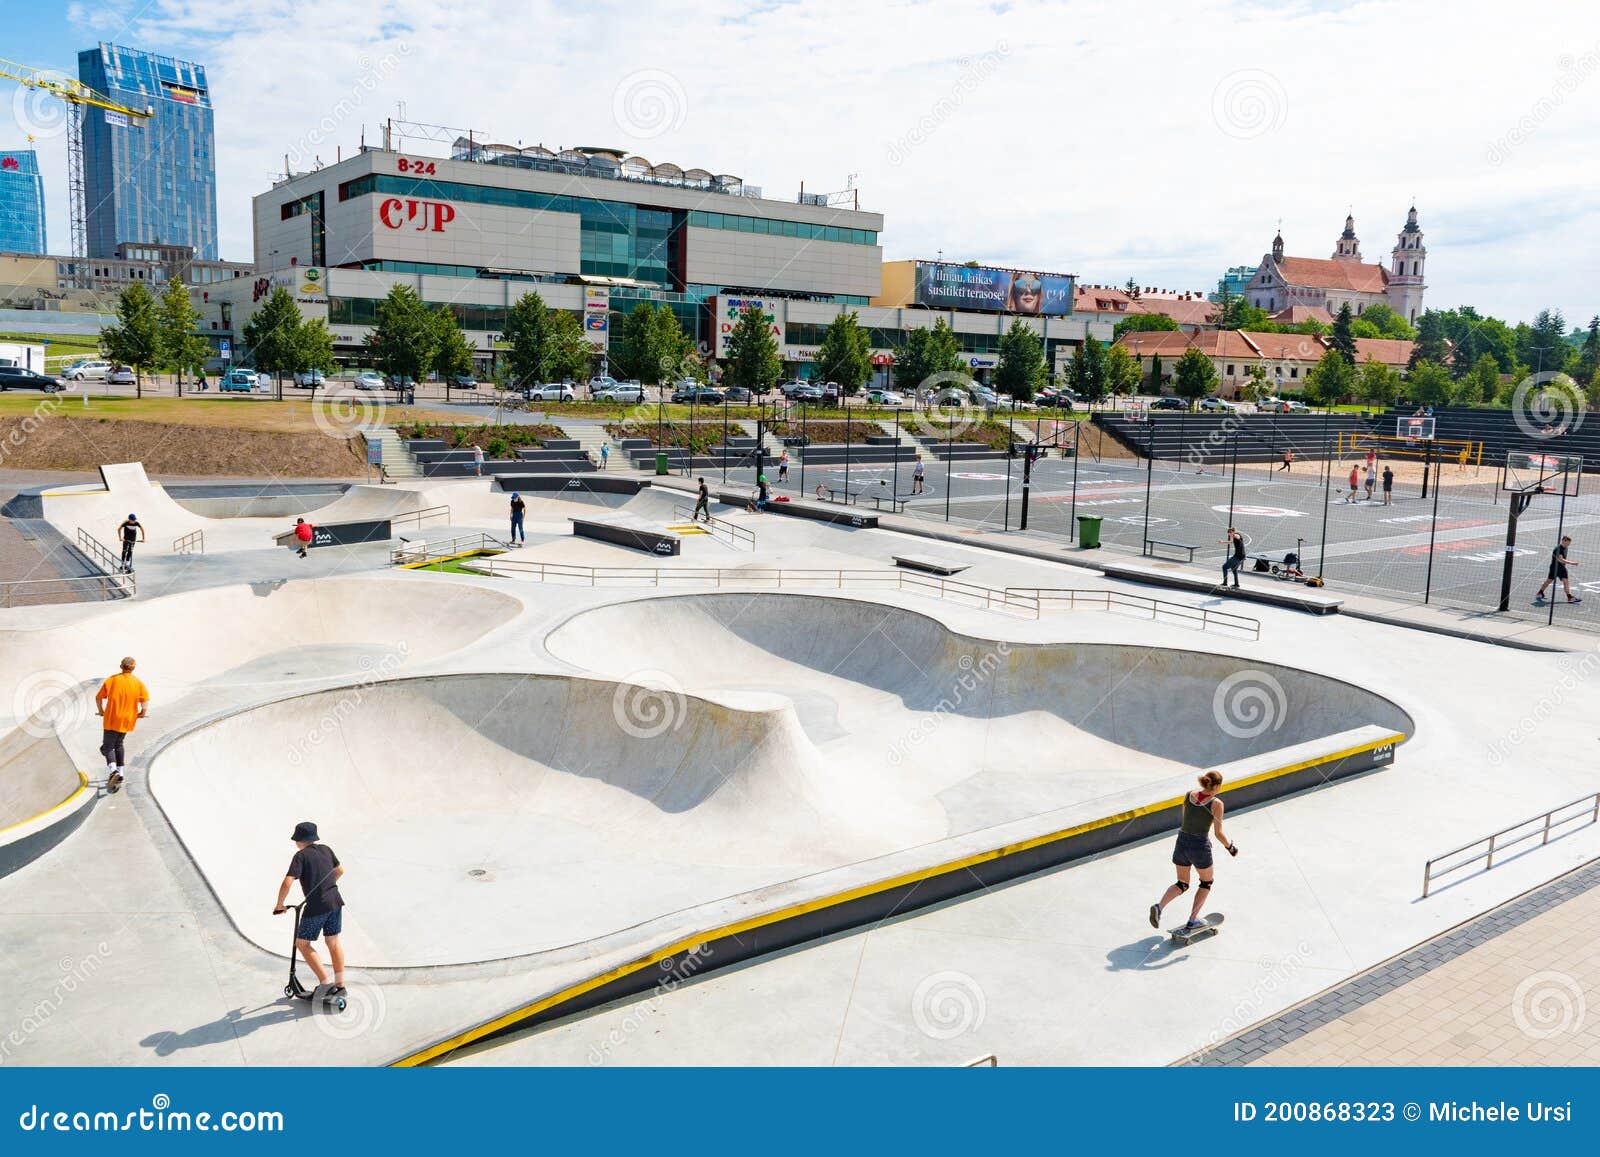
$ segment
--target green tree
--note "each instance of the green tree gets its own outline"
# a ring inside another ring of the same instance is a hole
[[[1271,326],[1270,319],[1266,311],[1252,305],[1242,296],[1230,298],[1218,311],[1216,323],[1218,329],[1264,331]]]
[[[1348,302],[1343,302],[1336,316],[1329,339],[1329,348],[1344,358],[1348,366],[1354,367],[1356,360],[1355,338],[1353,332],[1353,314]]]
[[[1154,332],[1177,331],[1181,328],[1176,321],[1164,314],[1129,314],[1117,322],[1113,331],[1113,340],[1119,339],[1127,332]]]
[[[294,374],[300,366],[303,318],[290,289],[280,286],[273,289],[263,304],[244,325],[243,336],[251,351],[251,359],[258,370],[273,375],[281,398],[282,374]]]
[[[1500,385],[1499,368],[1493,356],[1486,352],[1481,354],[1469,373],[1462,379],[1456,394],[1457,400],[1468,405],[1491,405],[1497,400]]]
[[[1254,403],[1270,395],[1271,391],[1265,367],[1258,362],[1251,365],[1246,372],[1245,378],[1238,387],[1238,397],[1244,401]]]
[[[1400,388],[1400,375],[1395,369],[1369,356],[1361,365],[1357,375],[1354,392],[1363,401],[1371,404],[1385,406],[1393,404]]]
[[[541,366],[541,380],[555,381],[580,380],[586,378],[596,349],[588,339],[578,316],[570,310],[550,309],[546,318]]]
[[[134,371],[136,379],[136,396],[142,398],[142,374],[160,365],[163,360],[163,344],[160,312],[155,299],[143,283],[134,283],[120,292],[117,307],[118,321],[100,332],[100,344],[107,357],[117,363],[126,365]]]
[[[1107,392],[1114,397],[1133,394],[1137,391],[1141,380],[1141,369],[1138,359],[1130,353],[1126,347],[1120,344],[1113,344],[1106,355],[1105,366],[1105,376]]]
[[[1106,358],[1104,348],[1098,340],[1088,335],[1068,366],[1069,389],[1092,405],[1101,400],[1107,391]]]
[[[1351,364],[1336,349],[1328,349],[1306,375],[1304,393],[1307,402],[1313,405],[1330,406],[1353,393],[1356,385],[1356,373]]]
[[[1416,329],[1389,306],[1379,303],[1366,306],[1357,321],[1373,328],[1373,332],[1368,336],[1400,340],[1416,340]]]
[[[1159,394],[1162,387],[1162,380],[1164,371],[1160,354],[1153,354],[1151,358],[1150,377],[1151,392]]]
[[[1563,371],[1574,352],[1566,340],[1566,323],[1560,311],[1546,309],[1539,312],[1531,325],[1518,325],[1516,332],[1516,356],[1522,363],[1533,367],[1535,374]]]
[[[904,346],[897,352],[894,376],[895,383],[903,388],[918,389],[930,377],[940,374],[965,374],[967,369],[961,357],[959,340],[943,317],[936,319],[934,326],[914,329],[909,333]]]
[[[1409,369],[1415,369],[1422,361],[1442,366],[1449,354],[1449,344],[1446,318],[1440,312],[1430,310],[1424,312],[1418,321],[1416,344],[1409,359]]]
[[[176,375],[180,392],[185,371],[199,371],[210,352],[210,344],[198,331],[201,320],[187,289],[178,278],[171,278],[164,290],[159,305],[160,351],[159,368]]]
[[[1196,401],[1211,394],[1216,387],[1216,371],[1211,359],[1198,349],[1191,347],[1178,359],[1174,372],[1174,393],[1192,404]]]
[[[841,312],[828,325],[815,357],[815,364],[823,380],[838,383],[844,396],[854,395],[871,375],[872,367],[869,335],[858,323],[858,314],[854,312]]]
[[[1574,373],[1580,382],[1588,383],[1600,369],[1600,316],[1595,316],[1591,320],[1581,346]]]
[[[651,384],[671,381],[680,374],[682,364],[694,345],[683,332],[676,315],[668,304],[639,303],[623,320],[612,342],[609,358],[617,372],[623,376]]]
[[[1014,320],[1000,341],[998,363],[994,376],[995,389],[1023,402],[1030,401],[1044,382],[1046,374],[1042,342],[1038,334],[1019,318]]]
[[[439,337],[439,327],[432,311],[413,288],[397,283],[377,305],[375,323],[366,340],[369,354],[380,371],[392,377],[420,380],[434,363]]]
[[[507,345],[504,364],[510,385],[524,387],[542,381],[548,326],[548,311],[540,295],[535,292],[527,292],[508,308],[502,339]]]
[[[446,305],[440,305],[432,310],[436,344],[429,367],[433,373],[446,380],[452,377],[468,375],[472,372],[474,351],[453,311]]]
[[[332,335],[323,319],[313,318],[303,321],[300,332],[299,353],[296,372],[304,372],[315,369],[328,373],[334,371],[335,365]]]
[[[774,317],[757,307],[749,307],[741,313],[727,340],[727,355],[724,361],[723,380],[728,385],[746,388],[756,395],[764,394],[779,381],[782,373],[782,363],[773,331]]]
[[[1411,368],[1407,376],[1406,392],[1410,399],[1418,404],[1439,406],[1449,402],[1454,389],[1454,384],[1447,370],[1441,365],[1432,361],[1420,361]]]

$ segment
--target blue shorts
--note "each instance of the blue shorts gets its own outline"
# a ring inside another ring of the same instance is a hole
[[[1210,840],[1203,836],[1194,836],[1182,832],[1178,834],[1173,854],[1173,864],[1180,866],[1190,866],[1201,869],[1210,869],[1213,865],[1213,852]]]
[[[325,913],[314,915],[303,915],[297,929],[297,938],[308,941],[315,941],[324,933],[331,938],[342,933],[342,906]]]

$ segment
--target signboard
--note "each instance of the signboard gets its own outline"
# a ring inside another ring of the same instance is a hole
[[[366,441],[367,455],[367,462],[369,466],[381,465],[383,461],[383,443],[376,439]]]
[[[1060,316],[1072,313],[1074,280],[1072,276],[946,263],[918,262],[916,266],[915,304],[931,308],[999,311],[1037,316]]]
[[[593,347],[603,352],[607,349],[609,336],[609,288],[590,286],[585,288],[583,323],[586,337]]]
[[[106,124],[121,127],[130,127],[130,121],[126,114],[114,111],[108,109],[104,111],[104,120]]]
[[[737,296],[720,296],[715,299],[714,315],[716,336],[714,357],[721,359],[727,356],[727,341],[739,319],[744,313],[752,309],[759,309],[773,317],[772,334],[781,348],[784,342],[781,320],[782,300]]]

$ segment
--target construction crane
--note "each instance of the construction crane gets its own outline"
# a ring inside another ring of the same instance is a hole
[[[149,106],[141,110],[124,105],[71,78],[0,59],[0,78],[8,78],[22,85],[58,98],[68,106],[68,180],[70,203],[71,250],[74,257],[87,256],[84,166],[82,142],[82,114],[85,107],[99,108],[126,118],[128,123],[148,120],[154,112]]]

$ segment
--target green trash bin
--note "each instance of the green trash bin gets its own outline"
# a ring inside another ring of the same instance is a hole
[[[668,474],[668,455],[664,452],[657,452],[655,464],[655,474],[658,476],[664,476]]]
[[[1103,518],[1099,516],[1082,515],[1077,517],[1079,544],[1080,548],[1085,549],[1099,548],[1101,546],[1100,535]]]

